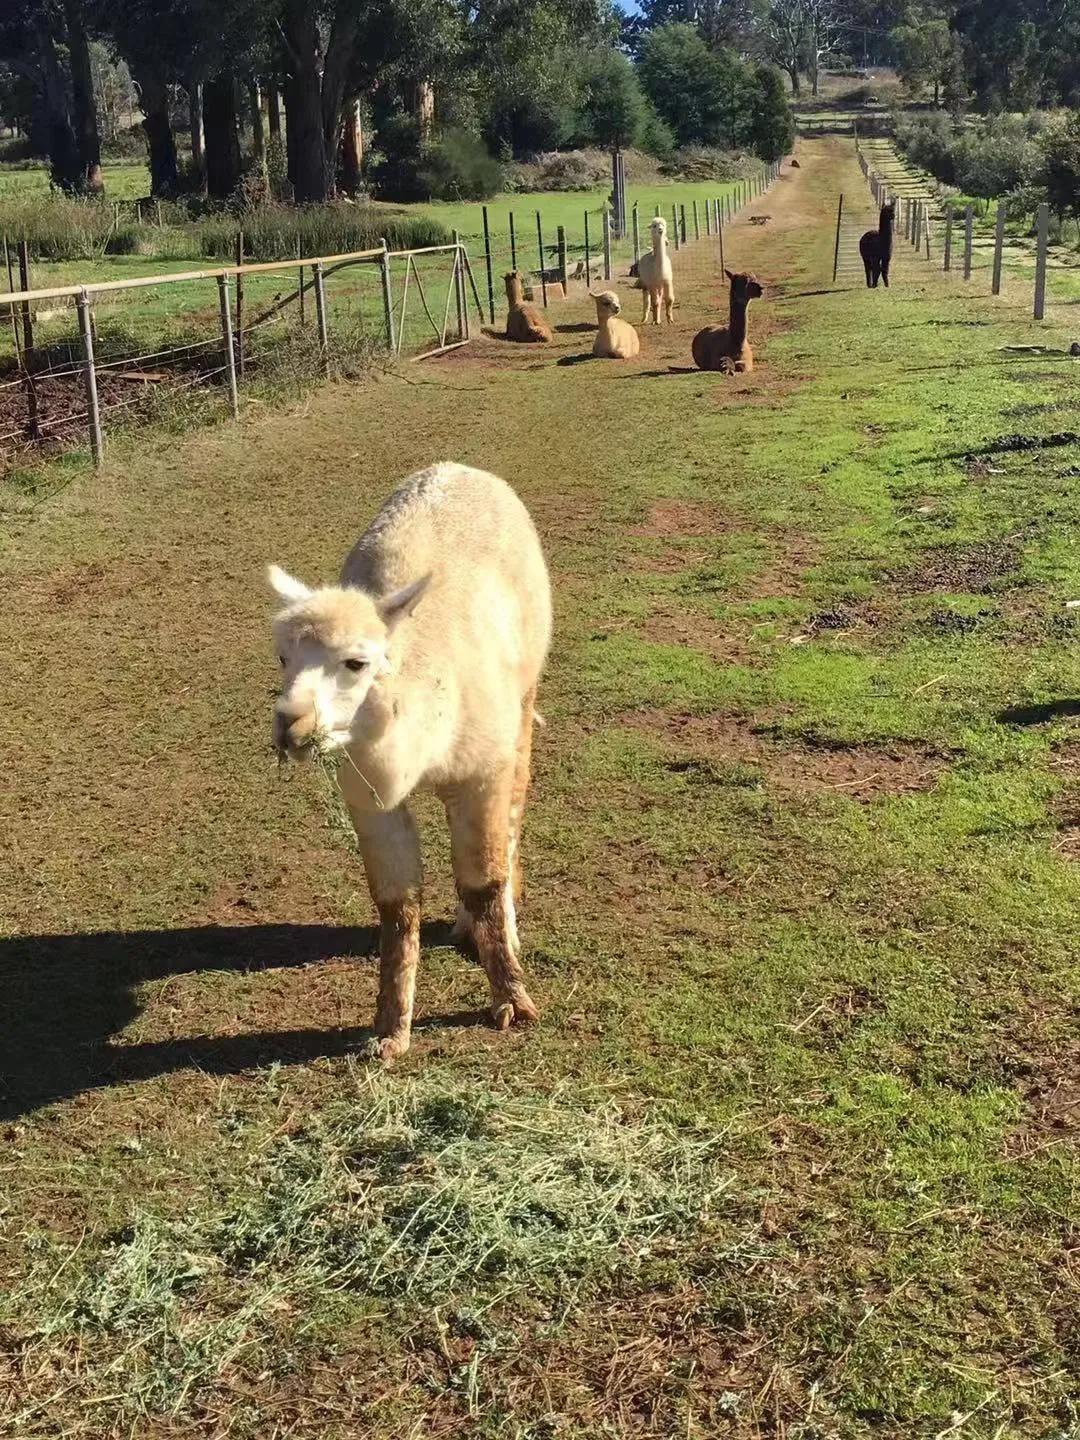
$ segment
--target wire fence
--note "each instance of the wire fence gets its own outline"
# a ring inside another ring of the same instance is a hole
[[[688,260],[706,240],[724,261],[724,229],[775,179],[779,166],[768,166],[709,197],[637,203],[621,214],[605,206],[599,214],[583,206],[579,224],[547,225],[541,210],[514,210],[497,227],[483,206],[481,234],[468,245],[456,231],[450,244],[394,251],[387,248],[256,264],[245,263],[241,239],[235,266],[32,289],[27,245],[4,242],[10,290],[0,298],[0,453],[9,463],[36,447],[89,442],[96,463],[101,463],[107,429],[113,417],[149,412],[196,391],[221,399],[236,418],[243,394],[264,381],[348,373],[376,351],[397,359],[421,360],[464,344],[505,310],[504,274],[518,270],[529,298],[547,308],[596,286],[634,277],[637,257],[649,244],[649,223],[655,213],[665,216],[673,261]]]
[[[979,204],[947,195],[935,180],[903,159],[889,139],[856,139],[860,166],[876,205],[896,201],[895,238],[902,237],[911,249],[930,264],[963,281],[975,293],[989,293],[1029,313],[1033,320],[1075,324],[1080,300],[1080,252],[1061,244],[1050,244],[1050,215],[1046,203],[1037,206],[1033,223],[1011,221],[1005,200]],[[838,278],[849,277],[860,268],[857,237],[846,231],[840,236]]]

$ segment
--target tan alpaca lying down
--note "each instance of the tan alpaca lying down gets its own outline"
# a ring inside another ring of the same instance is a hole
[[[509,306],[507,320],[506,336],[509,340],[521,343],[550,343],[553,338],[553,333],[545,317],[537,307],[524,301],[521,277],[517,271],[512,271],[503,276]]]
[[[729,321],[727,326],[709,325],[696,334],[692,343],[693,358],[699,369],[727,373],[751,372],[754,367],[753,354],[747,340],[747,309],[751,300],[761,297],[764,289],[751,272],[734,273],[725,271],[730,282]]]
[[[593,296],[597,311],[598,333],[592,351],[594,357],[625,359],[634,358],[639,354],[640,344],[638,334],[629,323],[618,318],[621,307],[618,297],[613,291],[605,291]]]
[[[379,989],[375,1020],[378,1054],[388,1060],[408,1050],[420,944],[421,850],[408,800],[419,788],[433,791],[444,803],[450,828],[452,862],[460,901],[459,926],[489,977],[492,1016],[498,1028],[537,1018],[519,961],[515,906],[520,890],[519,836],[529,776],[535,691],[551,637],[551,595],[544,558],[531,518],[512,488],[492,474],[444,462],[412,475],[388,498],[343,564],[339,585],[312,589],[271,565],[269,581],[283,605],[272,626],[283,675],[273,723],[274,743],[282,757],[332,752],[343,757],[336,775],[355,830],[369,885],[381,920]]]

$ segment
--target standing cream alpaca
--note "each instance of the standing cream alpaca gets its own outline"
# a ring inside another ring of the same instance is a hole
[[[638,257],[637,264],[638,277],[643,293],[643,307],[642,324],[648,323],[651,315],[654,324],[660,324],[661,305],[668,323],[673,323],[674,288],[672,267],[666,239],[666,221],[658,215],[650,223],[652,250]]]
[[[637,333],[629,323],[618,318],[621,307],[618,297],[613,291],[605,291],[593,296],[597,311],[598,333],[592,351],[594,357],[623,359],[637,357],[641,344]]]
[[[433,789],[443,801],[449,821],[462,936],[472,940],[489,979],[494,1022],[500,1028],[537,1018],[520,968],[514,903],[520,892],[519,836],[529,773],[535,692],[550,640],[551,600],[548,575],[536,532],[524,506],[506,482],[479,470],[445,462],[412,475],[387,500],[344,563],[339,585],[312,590],[272,565],[269,583],[284,604],[273,625],[284,678],[274,714],[274,742],[281,754],[298,757],[313,747],[344,752],[337,779],[352,819],[380,923],[380,981],[375,1023],[379,1054],[389,1060],[409,1047],[419,945],[422,868],[418,833],[406,801],[416,789]]]

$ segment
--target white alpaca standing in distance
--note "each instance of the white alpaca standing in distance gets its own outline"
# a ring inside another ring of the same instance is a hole
[[[637,264],[638,277],[643,293],[643,307],[642,324],[648,323],[651,314],[653,323],[660,325],[661,305],[668,323],[673,323],[674,288],[672,267],[666,237],[666,221],[657,215],[650,223],[652,249],[638,257]]]
[[[388,1060],[408,1050],[420,943],[422,867],[418,832],[406,801],[419,788],[434,790],[444,802],[450,828],[461,937],[472,941],[490,982],[493,1019],[499,1028],[538,1018],[518,960],[515,902],[520,893],[519,836],[529,775],[535,692],[549,646],[552,620],[550,583],[539,541],[528,512],[511,487],[493,474],[443,462],[413,474],[389,497],[344,562],[339,585],[313,590],[271,565],[270,584],[284,604],[272,627],[284,673],[272,729],[279,754],[298,758],[312,749],[344,752],[337,778],[354,826],[373,899],[380,915],[380,978],[375,1027],[379,1055]]]

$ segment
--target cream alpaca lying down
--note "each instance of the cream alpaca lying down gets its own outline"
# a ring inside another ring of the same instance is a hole
[[[492,1013],[498,1028],[537,1017],[519,965],[515,905],[520,893],[519,835],[528,781],[536,688],[551,637],[551,596],[546,566],[531,518],[513,490],[493,474],[446,462],[411,475],[385,503],[344,562],[339,585],[312,590],[272,565],[269,582],[284,605],[273,625],[283,672],[281,693],[274,710],[274,742],[281,754],[298,758],[313,747],[344,753],[337,777],[350,814],[381,923],[379,992],[375,1022],[379,1053],[387,1059],[409,1048],[419,944],[422,871],[418,833],[406,802],[418,788],[434,790],[447,807],[463,934],[473,942],[490,982]]]
[[[592,352],[595,357],[627,359],[636,357],[641,349],[638,334],[629,323],[617,318],[622,305],[614,291],[605,291],[593,296],[597,312],[598,332]]]

